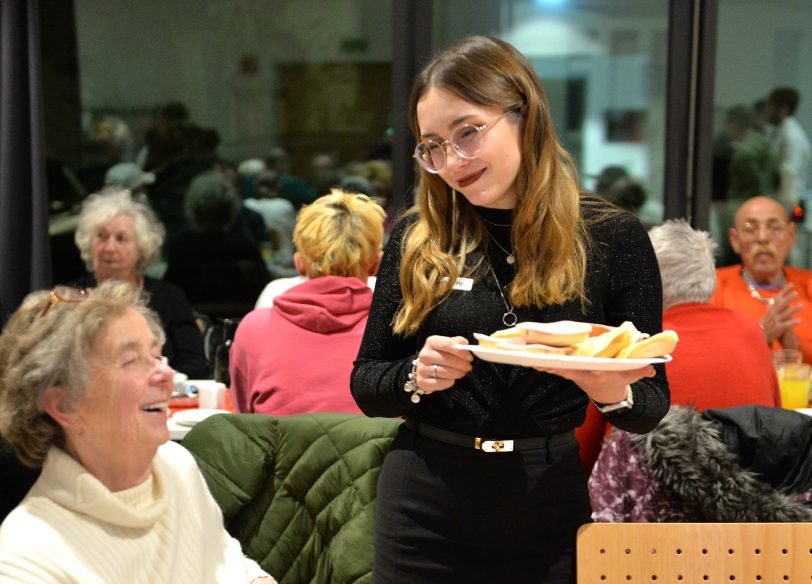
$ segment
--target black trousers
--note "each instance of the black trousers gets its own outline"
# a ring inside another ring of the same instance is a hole
[[[373,584],[442,584],[459,582],[469,584],[570,584],[575,582],[575,540],[578,526],[590,522],[591,513],[585,475],[578,456],[578,446],[575,440],[559,446],[508,453],[488,453],[450,445],[418,435],[402,426],[384,461],[378,484]]]

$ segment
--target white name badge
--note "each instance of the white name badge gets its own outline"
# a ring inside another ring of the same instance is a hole
[[[455,283],[453,287],[454,290],[469,291],[472,289],[473,283],[473,278],[458,278]],[[443,281],[448,281],[448,277],[444,277]]]

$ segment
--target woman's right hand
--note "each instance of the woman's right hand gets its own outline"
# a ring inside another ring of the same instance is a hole
[[[418,354],[418,364],[416,368],[415,379],[418,388],[427,394],[437,391],[441,391],[452,387],[456,381],[471,371],[473,356],[470,352],[463,349],[454,348],[454,344],[468,344],[468,340],[463,337],[449,337],[434,335],[427,338],[424,345]]]

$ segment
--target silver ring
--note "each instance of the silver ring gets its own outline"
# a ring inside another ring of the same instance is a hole
[[[437,374],[437,370],[438,366],[437,364],[433,364],[432,366],[433,370],[432,376],[434,380],[438,379]]]

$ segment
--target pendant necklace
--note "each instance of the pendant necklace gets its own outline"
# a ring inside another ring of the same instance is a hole
[[[510,306],[507,301],[503,292],[502,287],[498,279],[491,263],[489,261],[489,267],[492,274],[497,285],[498,290],[503,303],[507,311],[503,315],[502,319],[503,323],[506,327],[512,327],[517,324],[518,318],[514,311],[514,306]]]
[[[499,224],[484,218],[484,217],[480,216],[480,219],[484,222],[490,225],[497,227],[507,228],[508,227],[512,227],[512,223],[506,224]]]
[[[513,266],[516,260],[514,254],[505,248],[488,232],[489,237],[492,242],[502,251],[506,254],[506,261],[509,265]]]
[[[755,283],[742,271],[742,277],[745,282],[751,297],[761,303],[771,306],[776,302],[774,297],[766,298],[762,297],[756,287]],[[783,287],[785,283],[785,277],[782,271],[781,281],[768,287],[771,288],[779,289]]]

